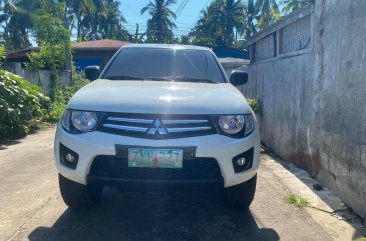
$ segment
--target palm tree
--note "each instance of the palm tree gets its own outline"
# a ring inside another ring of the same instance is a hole
[[[261,29],[269,25],[275,21],[280,19],[279,7],[276,1],[277,0],[257,0],[256,4],[259,9],[260,13],[260,17],[258,23],[258,27]]]
[[[14,7],[7,3],[5,7],[10,11],[9,16],[10,17],[6,26],[7,30],[8,36],[6,36],[7,45],[10,49],[17,50],[21,49],[28,48],[31,44],[29,40],[29,35],[32,29],[34,24],[34,20],[37,15],[37,13],[40,9],[41,1],[37,0],[19,0],[17,1],[13,1]]]
[[[219,22],[221,26],[222,32],[223,42],[227,45],[232,45],[234,41],[234,29],[237,35],[238,34],[242,35],[244,31],[245,27],[246,18],[245,13],[245,8],[241,0],[219,0],[217,5],[215,5],[213,15],[210,16],[208,22],[214,24],[214,22]]]
[[[284,8],[282,9],[282,13],[287,14],[288,14],[306,5],[307,3],[307,1],[305,0],[284,0],[280,3],[284,5]]]
[[[112,0],[108,0],[108,3],[105,8],[103,17],[101,21],[100,31],[102,35],[102,38],[116,39],[121,40],[127,40],[129,36],[128,35],[128,31],[123,28],[122,23],[126,23],[126,20],[119,9],[120,7],[120,2],[119,2]]]
[[[247,20],[245,26],[245,32],[244,30],[245,35],[245,39],[247,39],[255,33],[257,32],[257,23],[259,19],[259,13],[260,13],[258,5],[257,5],[255,0],[247,0],[246,4],[245,5],[245,10],[247,18]]]
[[[142,16],[146,11],[152,16],[147,22],[147,33],[148,41],[154,41],[152,42],[162,43],[166,41],[171,41],[173,38],[173,29],[177,27],[171,19],[176,19],[176,15],[169,7],[174,4],[176,4],[176,0],[150,0],[148,4],[143,8],[142,7],[141,12]]]
[[[212,34],[216,31],[209,31],[211,30],[209,24],[208,26],[208,21],[210,9],[210,7],[209,7],[206,9],[201,10],[201,15],[194,28],[190,31],[189,36],[192,37],[211,37],[215,36]]]
[[[81,38],[82,18],[84,14],[88,11],[93,11],[91,10],[95,8],[94,3],[92,0],[67,0],[66,3],[69,9],[69,13],[73,19],[73,16],[76,21],[77,40],[80,40]]]
[[[206,9],[201,12],[201,18],[197,22],[195,28],[191,31],[190,35],[197,37],[203,37],[213,38],[219,44],[224,44],[230,46],[234,43],[235,36],[234,32],[241,35],[244,33],[246,20],[245,7],[241,0],[215,0]]]

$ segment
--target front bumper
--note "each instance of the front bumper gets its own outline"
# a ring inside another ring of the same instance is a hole
[[[245,182],[251,178],[256,174],[259,165],[260,153],[260,142],[258,128],[250,135],[241,139],[236,139],[217,134],[204,136],[175,139],[158,140],[142,139],[117,135],[99,132],[91,132],[78,135],[71,134],[64,131],[62,127],[58,124],[54,146],[54,151],[57,168],[61,175],[76,182],[86,185],[88,182],[88,175],[94,158],[101,155],[108,156],[113,156],[117,155],[116,150],[116,145],[159,147],[196,147],[196,157],[203,157],[214,158],[218,163],[224,182],[224,186],[227,187],[239,184]],[[232,161],[232,158],[252,148],[254,147],[253,163],[251,168],[241,173],[235,173]],[[70,149],[76,152],[79,156],[78,164],[76,169],[71,169],[60,163],[60,156],[59,151],[60,143]]]

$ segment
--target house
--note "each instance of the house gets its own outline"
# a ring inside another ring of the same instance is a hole
[[[115,53],[122,47],[128,44],[128,42],[106,39],[101,40],[82,42],[76,42],[72,43],[73,60],[76,68],[79,71],[85,69],[86,66],[95,65],[100,66],[102,70]],[[250,60],[249,52],[227,47],[217,47],[213,49],[213,50],[223,64],[227,64],[235,66],[237,65],[242,66],[245,62]],[[40,48],[38,47],[33,47],[15,52],[11,52],[7,54],[7,62],[25,63],[29,61],[28,55],[32,52],[39,52]]]
[[[106,39],[102,40],[83,42],[78,42],[72,43],[73,60],[77,70],[81,70],[90,65],[98,65],[104,68],[107,63],[116,52],[119,49],[129,43],[128,42]],[[29,61],[28,55],[32,52],[39,52],[40,48],[38,47],[32,47],[27,49],[15,52],[11,52],[7,54],[7,62],[17,62],[23,63]]]

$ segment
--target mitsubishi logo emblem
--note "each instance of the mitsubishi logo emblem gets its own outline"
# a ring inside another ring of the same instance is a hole
[[[158,132],[161,135],[166,135],[167,133],[166,129],[164,128],[160,128],[160,127],[162,123],[159,119],[156,119],[153,123],[154,127],[149,129],[147,133],[149,135],[154,135]]]

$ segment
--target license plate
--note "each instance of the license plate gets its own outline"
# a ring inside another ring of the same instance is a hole
[[[183,150],[167,149],[142,149],[132,148],[128,150],[128,167],[145,168],[164,168],[179,169],[183,168]]]

